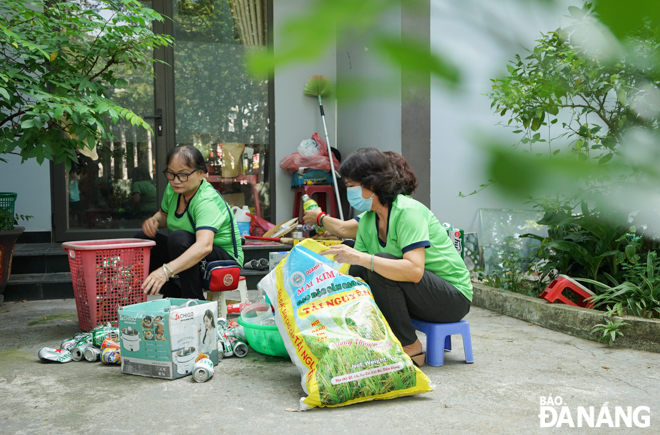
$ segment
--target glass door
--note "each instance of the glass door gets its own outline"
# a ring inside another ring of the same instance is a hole
[[[130,237],[141,228],[142,221],[158,209],[167,183],[162,173],[167,152],[176,145],[191,144],[201,150],[207,161],[208,179],[223,195],[231,206],[248,206],[254,214],[271,221],[273,189],[269,174],[273,172],[271,114],[272,85],[269,80],[253,79],[245,69],[245,55],[252,50],[267,50],[272,0],[159,0],[142,3],[152,6],[162,15],[173,18],[153,23],[153,32],[174,35],[175,45],[154,51],[154,77],[143,72],[137,73],[127,68],[118,71],[129,83],[127,89],[114,89],[112,98],[150,122],[153,132],[122,123],[112,124],[113,140],[97,144],[94,154],[79,156],[80,164],[67,173],[63,164],[52,166],[53,227],[56,241]]]
[[[199,148],[207,160],[208,179],[221,193],[230,206],[248,206],[255,215],[271,220],[269,166],[271,158],[270,128],[269,81],[252,78],[245,69],[245,55],[251,51],[268,49],[269,0],[171,0],[173,12],[173,33],[176,43],[173,48],[175,125],[176,145],[189,144]]]
[[[150,123],[152,131],[139,128],[121,120],[115,124],[108,120],[109,127],[115,139],[98,143],[93,151],[85,150],[78,153],[79,164],[75,165],[67,172],[63,164],[53,165],[52,175],[53,195],[53,224],[56,241],[130,237],[139,230],[145,218],[154,214],[159,206],[160,193],[165,189],[165,181],[159,177],[168,143],[164,128],[163,96],[167,74],[167,67],[163,68],[163,64],[155,63],[156,77],[142,71],[136,72],[127,65],[115,66],[115,72],[128,83],[128,87],[111,89],[110,99],[131,110]],[[161,33],[167,30],[162,23],[154,23],[154,31]],[[153,53],[154,58],[162,60],[166,54],[162,51]],[[150,2],[143,2],[148,7],[152,6]],[[157,97],[158,88],[161,96]]]

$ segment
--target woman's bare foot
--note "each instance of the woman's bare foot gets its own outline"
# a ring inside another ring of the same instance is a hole
[[[404,352],[411,358],[416,365],[420,367],[424,365],[425,355],[423,352],[423,346],[418,338],[414,343],[403,347]]]

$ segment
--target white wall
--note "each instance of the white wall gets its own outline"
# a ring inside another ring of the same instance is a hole
[[[274,74],[275,124],[275,138],[276,148],[275,152],[276,166],[275,174],[271,175],[271,182],[276,183],[276,215],[274,223],[280,223],[291,218],[293,207],[293,193],[291,189],[291,177],[288,172],[279,168],[279,162],[286,156],[297,151],[298,146],[302,140],[310,138],[316,132],[325,140],[324,130],[317,99],[305,96],[303,91],[306,81],[315,74],[325,75],[332,83],[336,83],[336,58],[333,43],[328,52],[320,59],[314,62],[277,68]],[[274,53],[286,48],[281,34],[283,26],[288,18],[301,13],[308,4],[306,0],[289,0],[285,1],[276,1],[273,8],[273,33]],[[327,97],[323,102],[327,126],[331,144],[335,144],[335,100]]]
[[[30,215],[34,217],[27,222],[19,220],[19,226],[24,226],[27,231],[51,231],[50,163],[46,160],[41,166],[33,159],[29,160],[22,164],[19,156],[4,154],[0,156],[5,159],[7,163],[0,162],[0,192],[13,192],[18,194],[14,212],[20,215]]]
[[[469,232],[479,230],[478,208],[518,208],[531,209],[530,205],[498,197],[492,187],[468,198],[458,198],[459,191],[466,194],[478,189],[479,185],[488,181],[484,170],[485,152],[479,145],[477,136],[500,137],[507,143],[516,143],[509,130],[495,124],[509,119],[498,116],[490,109],[491,100],[483,94],[491,91],[491,79],[506,73],[506,66],[516,53],[525,57],[521,46],[532,49],[541,32],[546,33],[570,22],[565,16],[569,5],[581,6],[580,1],[558,0],[553,4],[521,0],[465,0],[458,2],[447,0],[431,0],[431,50],[448,55],[461,69],[463,80],[460,92],[449,92],[436,82],[433,83],[431,95],[431,157],[432,161],[431,180],[431,208],[441,222],[448,222]]]
[[[381,96],[373,96],[355,101],[339,102],[338,119],[338,148],[344,157],[360,148],[374,147],[384,151],[401,152],[401,73],[388,63],[373,55],[373,48],[367,38],[359,38],[347,44],[339,42],[337,50],[337,67],[338,85],[341,86],[343,80],[365,79],[372,83],[387,83],[387,89],[377,89],[375,94]],[[401,8],[394,8],[379,22],[378,29],[384,29],[390,34],[399,35],[401,31]]]

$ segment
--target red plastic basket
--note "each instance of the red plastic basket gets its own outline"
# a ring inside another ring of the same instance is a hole
[[[80,328],[84,331],[90,331],[93,327],[110,322],[116,327],[119,307],[146,301],[146,296],[140,288],[149,271],[150,249],[156,243],[150,240],[134,239],[113,239],[111,240],[100,240],[69,242],[62,244],[68,255]]]

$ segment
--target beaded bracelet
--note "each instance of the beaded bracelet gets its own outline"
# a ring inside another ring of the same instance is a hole
[[[174,275],[173,271],[172,270],[168,265],[169,264],[165,263],[163,265],[167,270],[169,273],[170,277],[173,277]]]
[[[326,213],[324,212],[322,212],[317,215],[316,222],[319,227],[323,226],[322,225],[319,221],[320,218],[326,215]]]
[[[320,217],[320,222],[319,227],[323,227],[323,221],[326,216],[325,212],[321,218]]]

